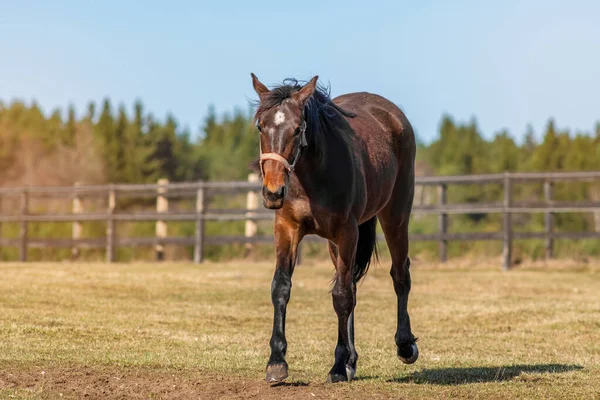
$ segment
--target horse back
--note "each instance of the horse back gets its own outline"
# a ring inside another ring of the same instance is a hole
[[[414,164],[416,149],[414,133],[411,125],[407,118],[400,108],[390,101],[379,95],[363,92],[342,95],[332,100],[340,107],[355,114],[355,118],[348,118],[348,122],[354,131],[357,156],[361,159],[367,198],[367,205],[362,219],[367,219],[378,213],[387,203],[396,184],[408,185],[414,180]]]

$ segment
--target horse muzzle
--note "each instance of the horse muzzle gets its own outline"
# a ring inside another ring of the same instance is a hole
[[[263,203],[265,208],[272,209],[278,209],[282,207],[287,191],[285,186],[281,186],[274,192],[270,190],[263,186],[262,192],[263,196]]]

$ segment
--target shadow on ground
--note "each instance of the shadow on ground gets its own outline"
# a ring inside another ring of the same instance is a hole
[[[271,384],[271,387],[304,387],[309,386],[309,383],[302,381],[293,381],[289,382],[279,382]]]
[[[519,365],[495,367],[446,368],[430,369],[425,369],[411,373],[408,375],[391,379],[387,382],[427,384],[449,385],[503,381],[510,380],[524,373],[536,374],[549,373],[555,374],[584,369],[578,365],[554,364],[536,364],[534,365]]]

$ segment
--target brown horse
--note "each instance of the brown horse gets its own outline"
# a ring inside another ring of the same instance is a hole
[[[264,207],[276,210],[274,233],[276,252],[276,267],[271,288],[274,316],[273,330],[270,342],[271,353],[266,370],[266,382],[279,382],[287,378],[285,323],[286,309],[290,295],[298,245],[306,234],[316,234],[329,240],[329,252],[336,269],[332,291],[333,305],[338,318],[338,336],[334,363],[327,380],[333,382],[352,380],[355,375],[358,356],[354,344],[354,309],[356,302],[356,284],[366,273],[376,246],[376,222],[380,221],[392,258],[391,275],[397,297],[397,330],[395,336],[398,358],[409,365],[418,359],[416,340],[411,331],[407,305],[411,284],[408,253],[408,227],[414,192],[414,165],[416,148],[413,129],[401,110],[385,98],[369,93],[346,94],[331,100],[328,92],[317,84],[317,75],[304,86],[292,79],[270,90],[252,74],[253,86],[259,97],[255,121],[260,134],[260,158],[256,165],[262,174]]]

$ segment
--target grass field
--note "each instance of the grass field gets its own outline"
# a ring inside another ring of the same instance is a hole
[[[500,273],[497,259],[486,264],[435,266],[413,262],[413,287],[409,307],[415,335],[419,337],[420,358],[415,365],[405,366],[395,358],[394,334],[396,319],[395,297],[386,265],[375,265],[359,288],[356,316],[357,348],[360,355],[356,382],[331,385],[324,383],[333,360],[337,324],[329,293],[332,265],[307,263],[296,270],[287,324],[290,377],[286,385],[272,387],[263,382],[272,317],[270,290],[273,263],[187,264],[0,264],[0,398],[129,398],[202,399],[423,398],[549,398],[600,399],[600,268],[596,265],[561,264],[522,266],[508,273]]]

